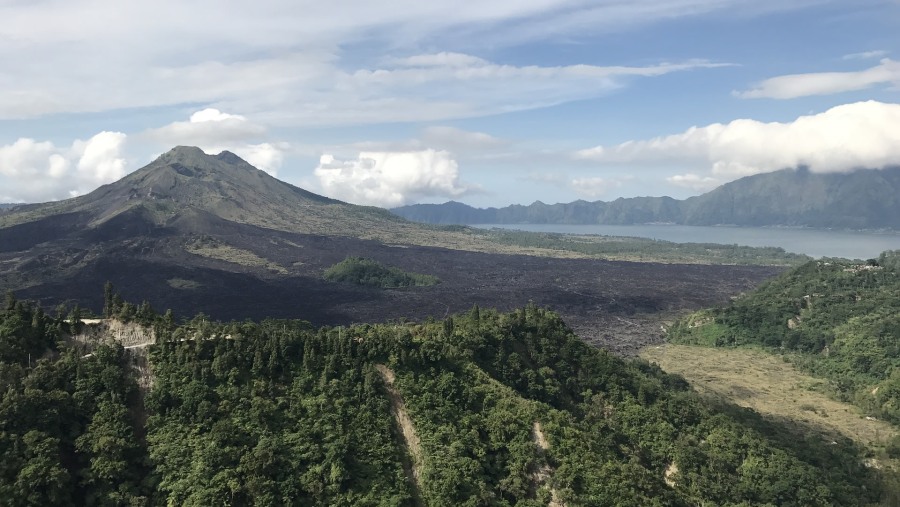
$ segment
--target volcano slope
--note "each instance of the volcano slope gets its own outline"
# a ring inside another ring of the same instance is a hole
[[[210,157],[197,148],[178,147],[119,181],[75,199],[39,205],[20,206],[0,214],[0,288],[14,291],[17,297],[36,300],[46,307],[77,303],[98,312],[102,307],[102,286],[109,280],[128,301],[148,301],[157,309],[171,308],[185,317],[200,312],[222,320],[271,317],[302,318],[320,326],[403,319],[440,318],[478,305],[506,311],[532,302],[555,309],[583,339],[627,355],[648,343],[659,341],[659,324],[682,312],[720,304],[783,270],[775,267],[654,264],[568,258],[566,252],[539,251],[540,256],[509,253],[510,249],[469,235],[408,222],[381,209],[357,206],[325,198],[279,181],[228,152]],[[378,289],[328,282],[321,277],[325,269],[349,256],[365,257],[408,271],[437,276],[443,282],[435,286],[398,289]]]

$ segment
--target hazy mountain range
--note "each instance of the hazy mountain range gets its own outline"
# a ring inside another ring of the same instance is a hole
[[[538,201],[533,204],[481,209],[456,202],[411,205],[393,209],[397,215],[414,221],[440,224],[523,223],[602,224],[620,225],[652,223],[669,223],[692,225],[791,226],[851,229],[900,229],[900,166],[879,170],[859,170],[849,173],[817,174],[804,169],[789,169],[746,177],[723,185],[707,193],[683,200],[666,197],[620,198],[610,202],[581,200],[549,205]]]

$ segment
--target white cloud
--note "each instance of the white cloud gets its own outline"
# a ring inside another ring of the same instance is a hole
[[[358,204],[374,205],[389,208],[408,204],[417,200],[431,197],[458,198],[475,188],[460,182],[458,164],[447,151],[429,150],[407,152],[361,152],[357,159],[339,160],[328,154],[322,155],[319,165],[314,172],[324,193],[328,196]]]
[[[245,116],[227,113],[214,108],[207,108],[191,114],[189,120],[174,122],[163,127],[147,130],[142,136],[167,147],[178,145],[191,145],[199,147],[209,154],[217,154],[224,150],[232,151],[252,165],[275,176],[283,163],[284,153],[290,146],[285,142],[269,142],[255,143],[251,142],[265,137],[267,131],[263,126],[250,122]]]
[[[213,108],[207,108],[191,114],[189,122],[192,124],[201,124],[209,122],[223,122],[229,120],[234,120],[240,122],[244,122],[247,120],[244,116],[225,113]]]
[[[741,92],[733,92],[737,96],[743,98],[763,98],[786,99],[809,96],[834,94],[843,92],[861,90],[880,84],[900,84],[900,63],[886,58],[876,66],[859,71],[851,72],[832,72],[797,74],[774,77],[761,82],[749,90]]]
[[[58,147],[49,142],[38,142],[32,139],[22,138],[10,145],[0,146],[0,202],[42,202],[67,198],[88,192],[100,185],[115,181],[126,174],[127,163],[122,154],[126,138],[125,134],[114,132],[102,132],[85,141],[77,140],[68,148]]]
[[[448,151],[455,160],[470,162],[478,161],[521,166],[527,161],[534,161],[535,155],[533,147],[521,146],[513,140],[499,137],[483,132],[471,131],[454,127],[437,125],[424,127],[416,137],[400,140],[374,141],[368,140],[355,142],[348,144],[336,144],[327,146],[317,145],[292,145],[292,152],[296,154],[302,152],[308,155],[326,153],[333,154],[336,158],[356,156],[359,152],[412,152],[425,150]],[[542,165],[542,160],[534,165]]]
[[[177,121],[163,127],[148,130],[144,134],[147,138],[168,146],[180,145],[211,146],[218,146],[234,142],[245,142],[249,140],[257,139],[264,135],[266,131],[264,127],[250,122],[243,116],[224,113],[212,107],[193,113],[188,121]]]
[[[404,58],[392,58],[387,60],[387,64],[398,67],[468,67],[488,65],[489,62],[481,58],[466,54],[451,52],[441,52],[441,53],[417,55]]]
[[[288,143],[262,143],[260,144],[248,144],[236,147],[229,150],[233,152],[253,166],[266,172],[273,176],[277,176],[278,169],[282,166],[284,158],[284,152],[289,149]],[[223,149],[215,149],[207,153],[220,153]]]
[[[889,52],[885,50],[873,50],[869,51],[854,53],[845,55],[841,58],[844,60],[860,60],[880,58],[886,56]]]
[[[78,172],[83,188],[86,184],[88,191],[100,185],[118,180],[126,175],[126,162],[122,155],[122,151],[127,137],[124,133],[103,131],[87,141],[76,141],[73,146],[74,150],[80,154],[77,165]]]
[[[479,152],[495,150],[507,146],[507,142],[501,139],[485,133],[468,131],[454,127],[442,126],[433,126],[423,129],[420,142],[428,146],[447,150],[455,154],[471,152]]]
[[[685,173],[687,174],[674,175],[666,178],[666,181],[675,186],[686,188],[695,191],[704,192],[712,189],[720,185],[721,183],[718,179],[708,176],[703,176],[692,173]]]
[[[703,182],[705,177],[714,177],[721,180],[804,165],[814,172],[841,172],[863,167],[879,168],[900,163],[900,104],[869,101],[837,106],[822,113],[800,117],[793,121],[765,123],[748,119],[739,119],[726,124],[713,124],[702,127],[693,127],[682,133],[648,140],[631,141],[613,146],[599,146],[577,152],[575,157],[601,164],[644,164],[660,166],[687,165],[707,165],[709,175],[683,176],[669,182],[684,185]]]
[[[113,11],[92,0],[51,1],[16,3],[0,6],[0,56],[7,79],[0,75],[0,119],[33,118],[46,115],[199,104],[223,111],[238,111],[262,123],[293,126],[367,124],[403,121],[439,121],[523,110],[600,96],[626,85],[628,80],[715,66],[699,60],[640,66],[567,65],[563,66],[508,65],[471,54],[441,48],[472,48],[480,36],[517,37],[524,25],[547,28],[534,31],[533,39],[570,38],[580,33],[595,34],[600,26],[617,29],[624,20],[643,23],[722,10],[721,0],[653,0],[584,2],[580,0],[506,0],[466,4],[464,8],[449,0],[422,2],[399,0],[388,5],[350,0],[337,10],[325,4],[271,0],[248,6],[234,4],[223,10],[213,0],[132,2]],[[401,48],[438,47],[438,51],[411,55]],[[740,5],[776,5],[783,2],[739,0]],[[570,17],[586,24],[574,30]]]

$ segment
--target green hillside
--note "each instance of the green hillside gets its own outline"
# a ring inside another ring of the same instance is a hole
[[[156,338],[145,353],[115,345],[96,345],[92,353],[60,344],[58,353],[39,354],[74,331],[72,324],[11,298],[0,315],[0,455],[0,493],[5,505],[523,505],[868,505],[880,498],[878,471],[863,466],[860,451],[847,442],[831,446],[816,438],[800,438],[742,409],[711,406],[688,388],[684,380],[641,361],[625,361],[582,343],[553,312],[532,306],[506,314],[477,308],[443,321],[405,322],[316,329],[301,321],[215,323],[201,316],[177,326],[168,315],[154,318],[146,305],[136,308],[108,295],[106,312],[118,318],[139,317]],[[148,360],[152,378],[138,377],[132,365]]]
[[[782,351],[805,370],[829,380],[829,389],[840,398],[854,403],[872,414],[900,425],[900,251],[887,252],[865,264],[825,259],[804,264],[759,287],[756,291],[735,301],[727,307],[700,312],[679,321],[670,330],[670,341],[718,346],[760,345],[774,351]]]
[[[392,266],[386,266],[374,260],[365,258],[351,256],[325,270],[324,278],[330,281],[385,288],[389,288],[436,285],[441,280],[431,275],[407,272]]]

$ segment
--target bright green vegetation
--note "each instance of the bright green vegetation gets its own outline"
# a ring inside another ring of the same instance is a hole
[[[848,401],[881,418],[900,425],[900,289],[900,252],[893,250],[863,264],[842,260],[822,260],[806,263],[765,284],[752,293],[733,302],[727,307],[697,313],[678,322],[670,328],[670,339],[675,342],[717,346],[761,345],[772,351],[782,351],[802,369],[828,380],[827,388],[841,400]],[[900,447],[894,452],[900,455]]]
[[[329,281],[350,283],[359,285],[386,288],[391,288],[417,286],[429,286],[441,283],[438,278],[430,275],[406,272],[398,268],[386,266],[374,260],[360,257],[349,257],[344,260],[332,266],[325,271],[324,278]]]
[[[582,343],[553,312],[532,306],[506,314],[476,308],[447,320],[315,329],[301,321],[215,323],[201,316],[178,326],[169,316],[149,319],[157,340],[147,354],[154,378],[142,401],[135,383],[134,350],[101,346],[87,356],[63,345],[70,324],[38,313],[36,306],[10,299],[0,314],[0,493],[5,505],[439,505],[545,506],[553,500],[568,505],[866,505],[879,500],[879,472],[863,467],[861,450],[850,444],[828,445],[817,437],[803,438],[734,406],[713,406],[690,390],[685,381],[643,361],[625,361]],[[107,315],[121,315],[126,308],[107,287]],[[33,360],[52,343],[58,351]]]
[[[750,265],[769,265],[792,266],[808,261],[810,257],[800,254],[789,253],[779,247],[756,247],[702,243],[679,243],[643,238],[601,236],[595,235],[577,235],[557,233],[532,232],[498,229],[482,232],[494,242],[511,246],[549,250],[566,251],[585,256],[624,260],[683,263]]]

